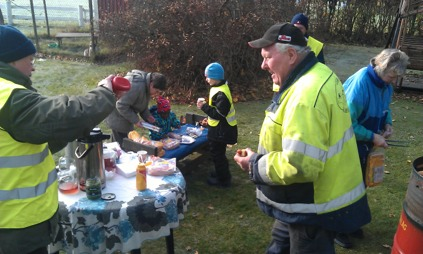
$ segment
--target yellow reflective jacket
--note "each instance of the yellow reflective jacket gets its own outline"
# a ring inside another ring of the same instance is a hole
[[[226,96],[228,99],[231,105],[230,110],[227,115],[226,118],[227,121],[230,126],[234,126],[237,125],[236,115],[235,114],[235,110],[232,99],[231,93],[229,87],[227,83],[224,84],[219,86],[213,87],[210,89],[209,100],[209,105],[213,107],[212,103],[212,99],[215,94],[219,92],[223,92]],[[208,117],[208,125],[215,127],[219,124],[219,120]]]
[[[323,43],[314,38],[310,36],[308,38],[307,46],[309,46],[313,52],[314,52],[316,57],[317,57],[322,50],[324,45]]]
[[[58,195],[57,176],[55,168],[55,164],[47,144],[36,144],[22,143],[14,139],[4,130],[0,127],[0,228],[25,228],[40,223],[49,219],[53,216],[58,207]],[[0,110],[6,102],[14,89],[27,89],[24,87],[13,83],[4,79],[0,78]]]
[[[315,63],[311,68],[290,86],[280,93],[280,97],[268,107],[261,131],[258,152],[261,156],[256,163],[257,168],[254,172],[254,179],[260,179],[261,183],[257,183],[257,196],[261,209],[266,213],[288,223],[325,224],[321,226],[335,230],[352,230],[370,221],[370,214],[368,208],[365,190],[361,173],[355,137],[342,84],[333,72],[323,64]],[[339,217],[332,214],[355,203],[360,203],[359,211],[365,211],[359,218],[344,212]],[[320,218],[321,214],[328,214],[326,218]]]

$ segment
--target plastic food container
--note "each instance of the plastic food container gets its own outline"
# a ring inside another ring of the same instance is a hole
[[[193,136],[192,135],[196,137],[198,137],[202,135],[202,130],[201,128],[191,127],[187,127],[187,130],[186,131],[189,136]]]
[[[166,160],[164,159],[159,159],[152,162],[152,164],[148,165],[147,168],[147,172],[149,175],[156,176],[161,176],[170,175],[176,172],[176,158]]]
[[[178,148],[180,145],[180,141],[176,139],[171,138],[167,138],[162,140],[161,140],[163,144],[163,148],[166,150],[172,150]]]

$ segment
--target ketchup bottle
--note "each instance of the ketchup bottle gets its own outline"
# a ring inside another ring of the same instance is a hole
[[[147,180],[146,167],[145,163],[139,163],[137,167],[136,174],[136,187],[138,191],[141,191],[146,189],[147,184]]]

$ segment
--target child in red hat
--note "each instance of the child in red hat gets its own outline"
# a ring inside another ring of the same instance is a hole
[[[172,112],[169,100],[168,100],[161,96],[157,97],[157,105],[153,105],[150,109],[150,112],[157,122],[153,123],[161,129],[161,132],[149,131],[149,135],[151,140],[160,140],[167,137],[167,134],[173,130],[172,128],[180,128],[180,122],[177,118],[174,112]]]

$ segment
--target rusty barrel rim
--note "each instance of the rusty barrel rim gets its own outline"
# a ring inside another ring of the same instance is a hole
[[[423,156],[418,158],[413,161],[413,173],[417,175],[416,176],[423,180],[423,175],[421,175],[417,172],[423,171]]]
[[[413,161],[413,166],[408,186],[404,203],[403,207],[406,214],[409,220],[413,222],[413,224],[423,230],[423,175],[418,174],[423,172],[423,157],[419,157]]]
[[[407,206],[407,204],[405,201],[403,204],[403,210],[404,214],[407,218],[407,220],[417,228],[422,231],[423,231],[423,225],[422,221],[415,216],[411,213],[410,212]]]

